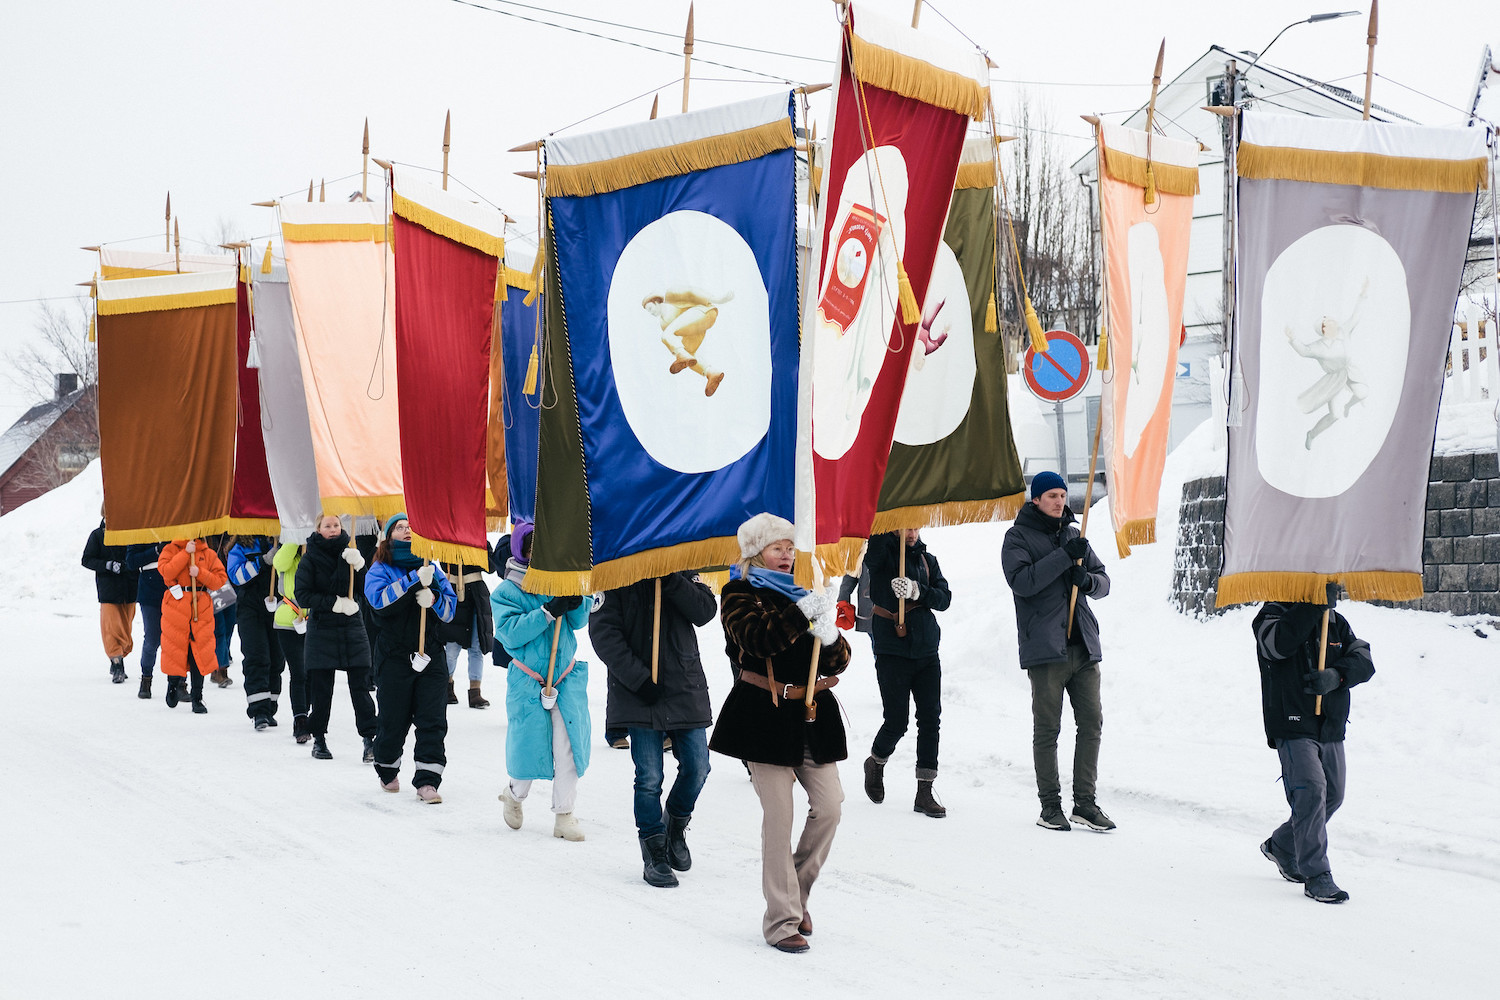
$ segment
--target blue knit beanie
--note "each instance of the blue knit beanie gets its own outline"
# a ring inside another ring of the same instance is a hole
[[[1060,475],[1051,471],[1043,471],[1034,476],[1030,485],[1030,498],[1034,500],[1051,490],[1059,488],[1066,489],[1066,483]]]
[[[391,530],[400,521],[405,520],[409,520],[406,513],[402,512],[394,515],[385,522],[383,533],[384,537],[389,538]]]

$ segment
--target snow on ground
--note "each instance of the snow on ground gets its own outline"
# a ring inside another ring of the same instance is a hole
[[[1500,683],[1492,622],[1357,605],[1344,608],[1356,631],[1372,642],[1378,675],[1354,693],[1348,802],[1330,826],[1334,874],[1354,898],[1341,908],[1315,904],[1278,877],[1256,848],[1287,810],[1261,727],[1248,608],[1203,623],[1175,614],[1166,601],[1173,551],[1165,542],[1109,562],[1114,592],[1097,605],[1106,647],[1100,801],[1121,826],[1112,836],[1039,830],[1030,753],[1029,691],[1016,657],[1012,601],[999,572],[1000,524],[928,531],[956,597],[944,620],[945,706],[940,791],[951,817],[938,823],[911,812],[914,731],[888,767],[888,801],[877,807],[862,796],[859,764],[879,723],[879,704],[866,639],[839,689],[851,734],[843,824],[810,904],[817,925],[809,955],[781,956],[760,940],[759,805],[739,763],[718,756],[689,834],[696,863],[674,891],[644,885],[632,820],[630,756],[602,746],[603,672],[593,677],[594,757],[576,807],[589,839],[576,845],[551,838],[545,783],[532,794],[522,831],[505,829],[496,797],[503,783],[503,674],[491,668],[485,687],[494,709],[452,708],[443,806],[384,793],[360,758],[347,700],[336,702],[327,763],[292,742],[290,724],[255,734],[244,715],[242,686],[208,690],[208,716],[135,697],[137,656],[129,658],[130,684],[111,686],[98,642],[92,581],[76,562],[100,501],[97,469],[0,521],[11,568],[0,583],[0,627],[6,636],[4,752],[18,770],[0,824],[4,997],[304,997],[787,996],[810,989],[829,997],[1086,995],[1092,997],[1493,996],[1500,905]],[[717,625],[700,632],[716,706],[730,685]],[[1184,471],[1202,463],[1203,437],[1172,456],[1162,496],[1177,497]],[[1158,537],[1174,538],[1175,514],[1166,511]]]

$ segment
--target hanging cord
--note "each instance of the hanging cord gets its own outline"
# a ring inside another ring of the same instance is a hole
[[[1037,353],[1047,353],[1048,343],[1029,295],[1022,267],[1022,261],[1014,228],[1013,215],[1009,210],[1005,179],[997,142],[995,146],[994,161],[999,183],[1000,196],[1017,268],[1017,278],[1023,298],[1025,323],[1029,334],[1032,349]],[[992,132],[998,136],[993,101],[992,97],[986,101]]]
[[[1100,276],[1099,295],[1101,308],[1095,364],[1100,374],[1101,384],[1107,385],[1113,383],[1113,371],[1109,366],[1108,320],[1109,316],[1108,269],[1104,262],[1105,228],[1102,196],[1103,186],[1102,121],[1095,128],[1096,141],[1095,145],[1098,209],[1100,244]],[[1103,419],[1101,393],[1101,411],[1099,419]]]
[[[373,401],[383,400],[385,392],[385,374],[384,367],[387,321],[391,307],[389,299],[390,278],[389,271],[394,254],[393,238],[394,226],[392,217],[391,192],[393,177],[388,170],[383,215],[387,229],[386,251],[382,255],[382,308],[380,336],[365,390],[366,397]],[[371,390],[378,379],[379,383],[378,394],[372,395]]]

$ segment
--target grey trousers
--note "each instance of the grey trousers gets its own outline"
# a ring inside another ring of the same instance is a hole
[[[762,923],[765,940],[772,945],[796,933],[805,911],[809,893],[828,855],[841,815],[841,804],[844,799],[836,763],[818,765],[808,761],[796,768],[748,762],[753,785],[763,808],[762,839],[763,889],[767,907]],[[794,818],[793,785],[800,781],[809,799],[807,819],[795,851],[790,846]]]
[[[1327,856],[1326,822],[1341,805],[1344,798],[1346,773],[1343,741],[1322,743],[1309,738],[1276,741],[1284,789],[1291,811],[1290,818],[1273,832],[1271,839],[1274,848],[1284,856],[1295,858],[1297,872],[1308,878],[1331,871]]]
[[[1033,727],[1033,756],[1040,802],[1044,808],[1061,805],[1061,790],[1057,753],[1061,724],[1063,692],[1067,691],[1077,729],[1073,766],[1073,798],[1075,805],[1095,805],[1098,758],[1102,731],[1102,708],[1100,698],[1100,671],[1098,663],[1089,661],[1087,650],[1081,646],[1071,646],[1066,660],[1028,667],[1032,691]]]

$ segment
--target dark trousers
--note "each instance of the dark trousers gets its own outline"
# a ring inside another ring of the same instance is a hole
[[[309,729],[316,736],[326,736],[331,709],[337,671],[332,669],[315,669],[306,671],[307,685],[310,701]],[[347,683],[358,732],[361,737],[375,737],[377,730],[375,706],[369,691],[369,671],[366,667],[347,671]]]
[[[161,608],[159,603],[153,605],[148,602],[139,603],[139,609],[143,624],[144,636],[141,651],[141,677],[152,677],[161,643]]]
[[[1341,805],[1344,798],[1346,772],[1343,742],[1321,743],[1312,739],[1278,739],[1277,746],[1285,795],[1291,810],[1290,818],[1271,835],[1272,844],[1282,855],[1296,858],[1296,870],[1306,878],[1331,871],[1327,856],[1326,822]]]
[[[307,716],[309,711],[309,700],[304,655],[305,635],[297,633],[294,629],[278,629],[276,633],[279,647],[284,657],[287,667],[289,696],[295,716]]]
[[[237,603],[215,613],[215,633],[217,665],[219,669],[227,669],[231,662],[231,642],[236,626],[238,611]]]
[[[414,786],[440,786],[446,763],[445,738],[447,731],[447,672],[435,661],[419,674],[412,669],[409,655],[383,658],[377,666],[378,729],[374,746],[375,768],[382,782],[388,782],[399,773],[403,760],[403,750],[408,733],[415,727],[413,754]]]
[[[677,761],[677,773],[666,801],[666,814],[681,819],[690,817],[710,771],[710,763],[706,728],[659,731],[647,728],[630,727],[628,731],[632,758],[635,766],[634,799],[634,814],[639,837],[643,839],[666,832],[662,809],[661,794],[664,781],[664,737],[672,738],[672,753]]]
[[[263,604],[252,598],[237,607],[242,607],[238,622],[245,692],[247,700],[247,715],[253,719],[274,717],[277,710],[285,661],[274,625],[274,615],[266,611]]]
[[[187,678],[189,682],[190,701],[201,701],[204,687],[204,677],[213,672],[217,664],[209,664],[206,669],[198,665],[191,647],[189,647],[187,659]]]
[[[883,720],[872,744],[872,755],[882,760],[888,759],[907,730],[910,706],[914,701],[917,727],[916,773],[919,780],[934,780],[937,774],[941,707],[941,669],[938,655],[912,658],[889,654],[876,655],[875,665],[883,710]]]
[[[1100,672],[1098,663],[1089,661],[1086,647],[1070,645],[1067,660],[1028,667],[1032,691],[1033,725],[1033,752],[1039,798],[1043,807],[1061,805],[1061,791],[1057,753],[1061,725],[1062,699],[1066,690],[1073,712],[1076,728],[1073,779],[1073,797],[1075,805],[1095,805],[1098,758],[1102,731],[1102,708],[1100,698]]]

